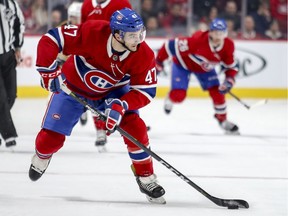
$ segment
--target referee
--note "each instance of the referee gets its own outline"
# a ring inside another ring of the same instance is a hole
[[[0,0],[0,133],[7,147],[16,146],[16,137],[18,136],[14,125],[10,111],[15,101],[16,97],[17,86],[16,67],[21,61],[21,56],[20,49],[23,44],[23,36],[25,27],[23,14],[17,2],[13,0]]]

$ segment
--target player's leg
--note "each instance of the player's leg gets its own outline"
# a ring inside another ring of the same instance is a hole
[[[145,194],[150,202],[165,204],[166,202],[163,196],[166,193],[162,186],[158,184],[156,175],[154,174],[152,157],[125,137],[123,137],[124,141],[127,146],[129,155],[132,161],[132,165],[131,166],[135,176],[136,176],[136,181],[139,187],[141,192]],[[149,148],[149,140],[147,132],[146,125],[136,112],[129,112],[124,115],[120,125],[121,128],[126,131],[134,137],[148,148]]]
[[[0,72],[0,133],[5,142],[6,147],[16,146],[16,142],[15,138],[18,136],[16,130],[12,117],[10,110],[14,103],[16,96],[16,68],[15,70],[16,65],[16,61],[15,56],[13,51],[0,55],[0,65],[1,63]]]
[[[172,110],[174,102],[175,103],[177,104],[183,102],[186,97],[186,94],[189,82],[190,76],[190,72],[186,70],[180,66],[173,63],[172,65],[171,84],[171,88],[164,102],[164,110],[166,114],[169,114]]]
[[[49,102],[47,108],[43,121],[42,128],[38,134],[35,141],[35,154],[32,158],[32,160],[29,171],[29,176],[32,181],[38,180],[43,174],[47,168],[51,159],[52,155],[58,151],[63,145],[65,140],[65,136],[69,136],[71,133],[73,128],[78,121],[80,117],[84,110],[82,105],[69,96],[62,92],[58,94],[52,94]]]
[[[237,125],[227,120],[227,109],[225,95],[220,93],[218,88],[219,88],[220,83],[217,75],[215,70],[213,70],[207,73],[195,73],[196,76],[203,90],[209,92],[210,97],[212,100],[215,113],[214,116],[218,122],[220,127],[228,134],[239,134],[239,130]]]
[[[99,151],[103,151],[101,150],[102,148],[100,147],[102,147],[107,143],[106,130],[106,125],[105,121],[100,120],[98,117],[94,116],[93,115],[93,119],[96,130],[96,139],[95,144],[99,149]],[[102,150],[105,151],[105,149]]]

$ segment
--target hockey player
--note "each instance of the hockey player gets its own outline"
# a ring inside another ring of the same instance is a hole
[[[81,22],[81,13],[82,3],[80,2],[72,2],[69,6],[67,12],[68,17],[67,21],[64,22],[60,25],[68,25],[66,24],[73,25],[79,25]],[[58,54],[57,59],[58,62],[61,66],[66,61],[68,57],[66,56],[65,57],[62,52]]]
[[[68,25],[52,29],[41,37],[37,49],[37,58],[36,65],[41,77],[41,86],[47,90],[54,92],[48,105],[43,121],[42,128],[35,139],[35,154],[32,158],[32,162],[29,171],[29,176],[32,181],[38,180],[46,170],[53,155],[64,145],[65,137],[70,135],[73,128],[86,108],[61,90],[63,82],[80,97],[99,110],[106,113],[107,119],[105,123],[108,131],[113,132],[117,124],[147,147],[149,147],[149,140],[145,123],[138,114],[138,110],[148,104],[155,97],[157,80],[154,53],[144,41],[145,37],[145,29],[141,17],[131,9],[126,8],[113,13],[110,22],[94,20],[88,21],[78,26]],[[124,142],[127,146],[128,152],[132,162],[132,167],[141,192],[145,194],[150,202],[165,203],[164,195],[165,191],[157,182],[153,169],[152,157],[123,136]],[[70,55],[61,70],[57,64],[56,57],[61,50],[66,56]]]
[[[204,32],[200,31],[196,32],[190,37],[175,38],[164,43],[164,44],[160,49],[156,57],[156,67],[158,72],[163,71],[163,62],[169,57],[173,57],[171,81],[171,88],[166,99],[165,98],[164,110],[168,115],[171,111],[174,103],[181,103],[186,98],[186,94],[191,74],[192,73],[196,76],[203,90],[208,91],[213,103],[215,112],[215,116],[221,128],[228,134],[239,134],[238,126],[227,120],[227,115],[225,98],[225,94],[231,90],[235,82],[235,77],[238,71],[238,65],[234,58],[234,42],[230,39],[226,37],[227,33],[227,29],[226,22],[222,19],[215,18],[211,23],[209,31]],[[225,73],[225,79],[221,85],[220,83],[214,67],[220,63]]]
[[[124,8],[128,8],[132,9],[131,5],[128,0],[120,0],[122,1],[116,0],[84,0],[81,10],[81,19],[82,23],[83,23],[88,20],[105,20],[109,21],[112,14],[117,10],[123,9]],[[95,116],[93,116],[93,119],[96,130],[96,139],[95,144],[98,148],[100,152],[106,151],[105,144],[107,143],[107,139],[105,127],[105,122],[104,122],[100,120]],[[84,126],[87,122],[87,112],[84,112],[80,118],[80,123]]]

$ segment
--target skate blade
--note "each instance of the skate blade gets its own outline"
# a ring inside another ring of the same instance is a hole
[[[15,151],[15,146],[8,146],[10,147],[5,147],[7,148],[9,152],[14,153]]]
[[[225,134],[228,135],[240,135],[240,132],[238,131],[230,132],[232,131],[225,131]]]
[[[153,198],[147,195],[146,196],[147,200],[152,203],[157,204],[166,204],[166,201],[163,196],[158,198]]]
[[[96,146],[98,150],[99,153],[103,153],[107,152],[107,149],[105,145],[101,146]]]

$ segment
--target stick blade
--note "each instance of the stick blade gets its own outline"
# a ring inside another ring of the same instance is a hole
[[[224,203],[223,203],[225,207],[228,207],[228,209],[233,209],[244,208],[248,209],[249,207],[249,205],[247,201],[243,200],[235,199],[237,200],[224,200]]]
[[[267,103],[269,101],[266,99],[262,100],[261,100],[257,102],[256,103],[251,105],[250,108],[250,109],[263,105]]]

